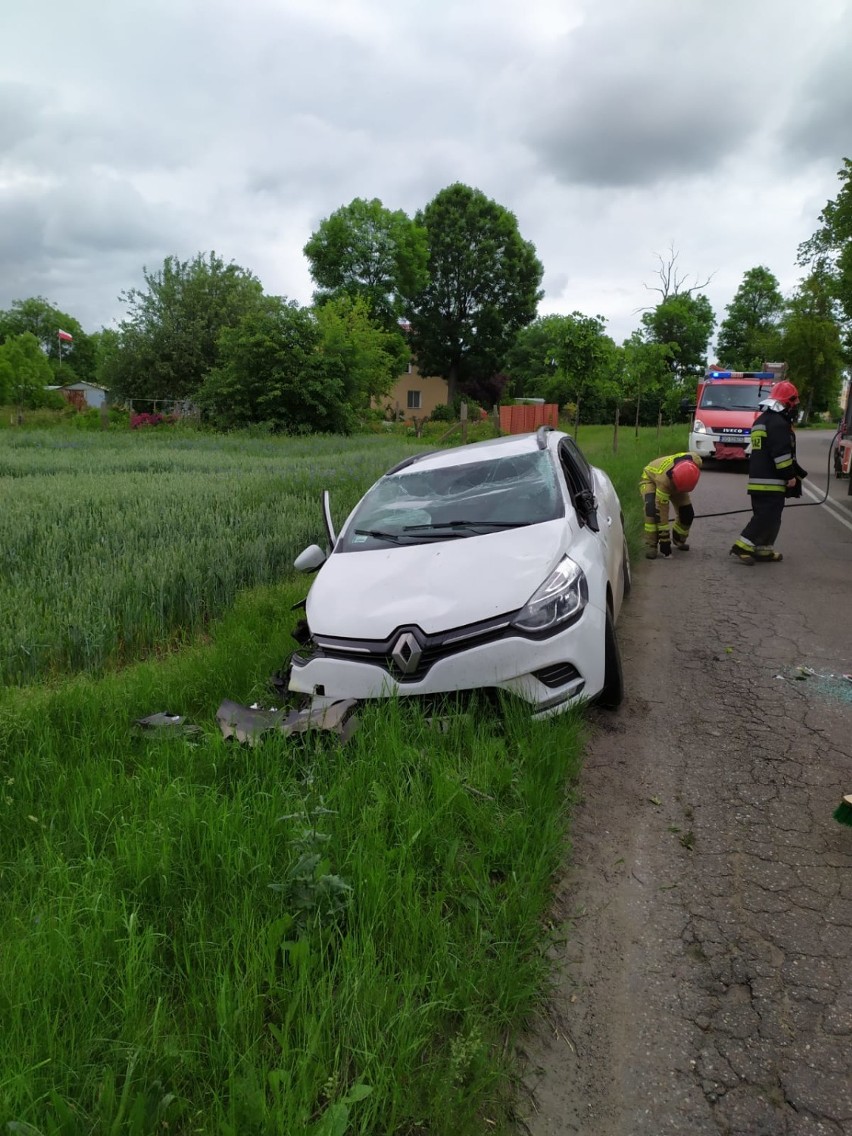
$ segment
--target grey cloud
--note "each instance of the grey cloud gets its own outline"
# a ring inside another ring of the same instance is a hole
[[[605,91],[589,92],[588,99],[579,91],[562,109],[560,121],[550,122],[532,135],[542,162],[564,181],[608,187],[624,187],[653,184],[673,176],[684,176],[710,168],[745,142],[750,126],[739,107],[709,109],[701,100],[684,99],[674,103],[666,90],[647,88],[639,99],[635,88],[621,82]]]
[[[30,137],[36,132],[44,103],[43,98],[35,88],[23,82],[0,82],[0,155],[6,153]]]
[[[850,71],[850,58],[852,54],[852,28],[846,23],[822,58],[817,60],[810,74],[796,92],[781,132],[782,140],[795,160],[834,160],[839,167],[842,157],[852,157],[852,79]]]
[[[358,195],[413,213],[450,182],[465,181],[512,209],[545,265],[548,299],[572,308],[633,310],[643,302],[641,283],[654,270],[653,250],[696,239],[687,266],[767,263],[785,240],[792,251],[813,226],[788,236],[790,221],[823,187],[809,168],[807,187],[793,177],[774,221],[756,210],[757,186],[783,162],[776,125],[784,121],[789,145],[804,147],[825,126],[827,149],[843,125],[843,72],[832,73],[833,96],[825,101],[807,71],[826,54],[817,41],[837,29],[824,12],[845,7],[847,0],[748,0],[494,0],[486,9],[468,0],[146,0],[145,4],[79,0],[69,21],[67,0],[32,0],[4,19],[4,75],[17,82],[0,89],[0,304],[40,291],[92,327],[122,313],[115,297],[171,253],[185,258],[210,248],[258,273],[267,288],[307,302],[312,291],[301,249],[320,219]],[[803,93],[791,114],[790,90]]]
[[[618,187],[640,187],[708,171],[745,146],[757,131],[773,126],[777,91],[771,58],[779,33],[769,21],[779,12],[759,1],[746,8],[726,0],[705,6],[647,0],[643,3],[624,3],[617,9],[602,5],[590,10],[586,24],[565,37],[542,77],[540,96],[524,127],[528,141],[543,167],[566,184]]]
[[[117,293],[139,282],[142,264],[158,265],[169,252],[182,251],[187,227],[172,210],[161,211],[144,202],[129,184],[102,177],[75,178],[41,189],[22,186],[5,194],[0,211],[0,262],[5,267],[0,280],[0,308],[28,295],[43,294],[74,314],[85,324],[88,316],[95,325],[118,311]]]

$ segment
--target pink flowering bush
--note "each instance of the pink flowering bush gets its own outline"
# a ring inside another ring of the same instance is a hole
[[[162,425],[172,425],[176,419],[174,415],[164,415],[157,413],[152,414],[148,413],[141,413],[131,417],[130,422],[131,429],[138,429],[146,427],[154,427]]]

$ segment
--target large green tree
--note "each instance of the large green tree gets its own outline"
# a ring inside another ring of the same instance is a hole
[[[582,420],[592,422],[608,416],[610,406],[618,397],[618,368],[617,349],[611,338],[605,334],[605,322],[602,316],[591,317],[576,312],[562,318],[553,358],[554,373],[550,383],[545,386],[544,394],[548,401],[555,402],[562,406],[574,404],[575,426]]]
[[[355,378],[342,372],[334,353],[323,354],[323,334],[314,312],[278,297],[266,297],[234,326],[221,330],[218,366],[210,371],[196,398],[214,424],[227,430],[264,422],[272,429],[290,433],[345,432],[353,424],[352,400]]]
[[[20,409],[40,406],[46,402],[45,388],[52,383],[53,377],[52,369],[39,341],[32,332],[7,337],[0,347],[0,402],[14,404]]]
[[[852,323],[852,160],[844,158],[842,167],[838,172],[841,188],[837,196],[826,204],[819,217],[819,227],[813,236],[798,249],[798,260],[801,265],[810,266],[825,277],[833,295],[839,303],[848,330]]]
[[[568,316],[553,314],[540,317],[519,332],[508,358],[512,393],[517,396],[540,397],[573,410],[577,421],[610,421],[621,398],[624,365],[621,351],[606,334],[603,317],[593,317],[575,312]]]
[[[637,329],[622,345],[623,361],[621,392],[622,401],[621,405],[625,418],[630,414],[637,430],[640,425],[655,425],[661,411],[666,419],[677,417],[677,403],[681,396],[681,390],[676,386],[675,377],[670,366],[670,349],[668,345],[647,341]]]
[[[784,308],[784,301],[776,278],[765,266],[757,266],[747,271],[732,301],[726,308],[727,315],[720,325],[717,343],[717,356],[721,364],[734,370],[760,370],[766,361],[778,358],[781,341],[780,323]]]
[[[708,298],[701,293],[696,296],[686,293],[679,293],[669,297],[653,309],[643,314],[642,321],[646,341],[669,347],[671,369],[681,384],[703,373],[706,368],[707,346],[715,324],[715,315]]]
[[[259,280],[249,271],[212,253],[196,255],[190,262],[167,256],[161,269],[155,272],[144,271],[145,288],[121,294],[128,308],[128,317],[119,324],[117,340],[110,344],[98,366],[103,383],[121,397],[143,399],[176,399],[192,397],[218,362],[218,344],[222,329],[236,327],[246,314],[261,308],[264,294]]]
[[[506,368],[510,376],[509,393],[515,397],[543,397],[544,388],[553,381],[557,348],[562,341],[566,316],[550,314],[537,318],[519,331],[507,355]]]
[[[395,327],[398,319],[406,314],[406,299],[420,290],[426,284],[428,252],[426,230],[400,210],[390,211],[377,199],[367,200],[356,198],[324,219],[304,247],[313,279],[318,286],[315,298],[318,305],[345,295],[365,300],[375,320],[388,328]]]
[[[452,403],[458,390],[464,391],[467,382],[501,372],[519,330],[535,318],[543,270],[533,245],[521,237],[515,215],[476,189],[457,183],[440,191],[414,219],[428,231],[429,281],[410,301],[411,345],[422,373],[441,375],[448,381],[448,401]]]
[[[29,333],[34,336],[53,370],[55,383],[79,380],[95,382],[95,343],[75,318],[59,309],[42,296],[13,301],[9,309],[0,312],[0,344],[9,338]],[[72,336],[72,342],[59,341],[58,333],[61,329]]]
[[[388,394],[405,366],[410,354],[399,333],[388,331],[374,323],[366,300],[362,297],[352,298],[345,294],[320,306],[316,312],[321,340],[321,350],[328,372],[342,379],[348,402],[355,408],[368,408],[372,400]]]
[[[787,303],[783,319],[783,358],[788,363],[789,377],[798,387],[806,421],[812,413],[831,412],[836,414],[841,387],[844,362],[844,351],[829,282],[823,273],[815,272],[805,279]]]

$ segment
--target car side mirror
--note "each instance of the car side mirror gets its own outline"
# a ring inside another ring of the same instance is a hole
[[[317,571],[323,564],[327,558],[324,550],[315,544],[303,550],[297,557],[294,562],[294,567],[297,571],[308,572]]]
[[[600,527],[597,515],[597,502],[593,493],[588,490],[583,490],[576,494],[576,505],[583,521],[593,532],[600,532]]]

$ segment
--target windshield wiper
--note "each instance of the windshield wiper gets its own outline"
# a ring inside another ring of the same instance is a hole
[[[407,535],[413,529],[427,529],[433,526],[426,526],[408,526],[400,532],[391,532],[379,530],[355,529],[354,535],[371,537],[376,540],[389,542],[398,545],[409,546],[417,542],[417,537]],[[453,532],[446,535],[456,538],[462,538],[460,533]],[[428,538],[428,534],[423,532],[421,537]],[[432,536],[438,536],[434,532]]]
[[[532,522],[520,522],[477,520],[454,520],[443,522],[430,522],[432,523],[404,527],[403,532],[434,530],[438,529],[465,530],[479,528],[507,528],[524,527]]]
[[[378,530],[356,529],[354,531],[355,535],[370,537],[377,540],[382,540],[394,543],[400,543],[403,538],[401,533],[396,533]]]

